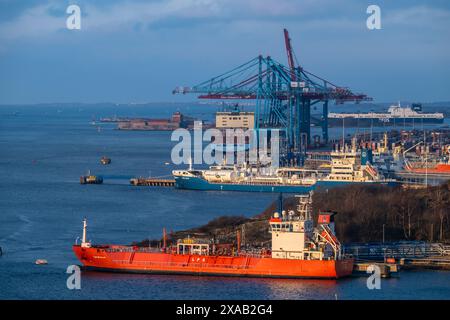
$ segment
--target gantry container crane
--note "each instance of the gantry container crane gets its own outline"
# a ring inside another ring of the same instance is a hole
[[[367,95],[354,93],[348,88],[338,86],[306,70],[295,62],[295,54],[292,48],[288,31],[284,28],[284,36],[289,68],[268,56],[264,57],[260,55],[241,65],[229,71],[191,87],[178,87],[173,90],[173,94],[198,94],[200,99],[230,99],[235,100],[256,99],[255,118],[255,130],[266,129],[279,129],[282,134],[282,143],[280,143],[281,164],[295,166],[302,165],[306,155],[306,151],[311,139],[310,127],[311,123],[311,106],[321,103],[323,107],[322,118],[322,132],[324,141],[328,143],[328,103],[333,100],[338,104],[350,101],[356,102],[372,100]]]

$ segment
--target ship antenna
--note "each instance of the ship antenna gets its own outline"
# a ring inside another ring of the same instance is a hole
[[[281,192],[279,193],[278,204],[278,211],[281,212],[282,212],[283,208],[283,196]]]
[[[189,169],[187,170],[191,171],[192,169],[192,157],[189,157]]]
[[[426,141],[426,132],[424,128],[424,143],[425,161],[425,183],[426,189],[428,186],[428,155]]]

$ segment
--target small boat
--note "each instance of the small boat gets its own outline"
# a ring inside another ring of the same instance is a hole
[[[101,176],[91,175],[89,171],[88,175],[80,177],[80,184],[101,184],[103,183],[103,179]]]
[[[48,264],[48,261],[44,259],[37,259],[35,262],[36,265],[44,265]]]
[[[106,165],[110,164],[111,162],[111,158],[109,158],[105,156],[103,156],[100,160],[101,164]]]

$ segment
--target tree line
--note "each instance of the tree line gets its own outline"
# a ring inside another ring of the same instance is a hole
[[[438,186],[416,189],[402,187],[374,186],[350,186],[343,188],[337,188],[329,190],[320,190],[314,194],[313,199],[314,213],[316,217],[319,210],[330,210],[338,212],[335,219],[337,236],[343,243],[354,242],[377,242],[383,240],[383,233],[385,241],[413,240],[435,241],[446,242],[450,240],[450,201],[449,182]]]
[[[329,189],[317,189],[313,195],[313,218],[316,223],[319,211],[334,211],[338,213],[335,218],[335,228],[337,236],[342,243],[414,240],[446,242],[450,242],[450,181],[442,185],[416,189],[399,186],[394,187],[379,185],[370,186],[364,185],[352,185],[344,187]],[[268,231],[268,219],[276,211],[280,211],[278,199],[272,203],[261,213],[251,218],[246,218],[242,216],[224,216],[216,218],[204,225],[191,229],[179,231],[168,235],[168,243],[175,243],[177,239],[189,236],[212,239],[230,243],[235,242],[237,231],[241,232],[243,244],[251,246],[266,246],[270,244],[270,235]],[[296,210],[297,200],[294,196],[284,197],[282,203],[284,211]],[[160,246],[162,240],[146,240],[132,244],[144,246]]]

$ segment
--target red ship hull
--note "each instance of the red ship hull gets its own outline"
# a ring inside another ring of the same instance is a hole
[[[450,175],[450,164],[439,164],[434,167],[430,168],[411,168],[407,171],[415,172],[413,173],[428,174],[433,174]]]
[[[174,274],[220,276],[280,278],[313,278],[336,279],[350,275],[353,269],[354,259],[333,260],[309,260],[275,259],[268,256],[213,256],[151,252],[144,249],[136,250],[132,247],[118,246],[107,246],[84,248],[78,245],[74,245],[73,250],[85,269],[101,271],[133,273]]]

